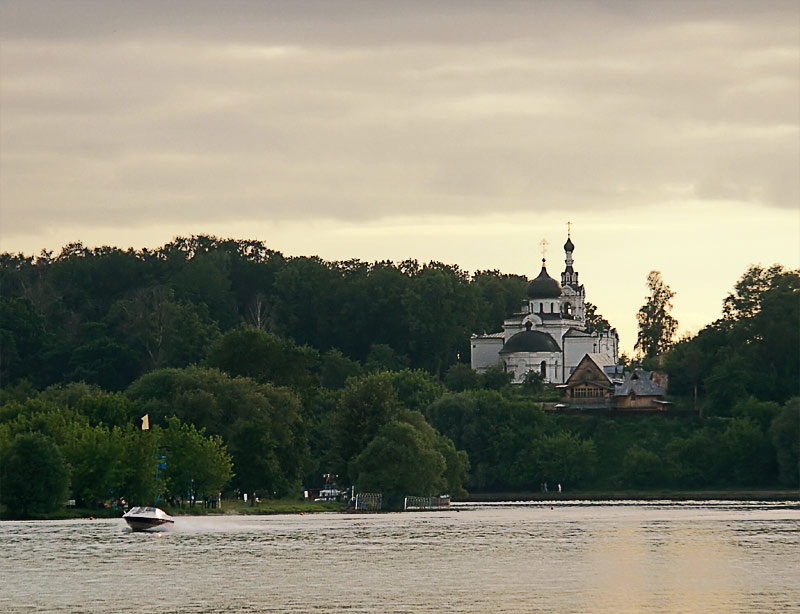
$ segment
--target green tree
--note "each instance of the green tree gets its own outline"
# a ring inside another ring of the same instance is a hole
[[[770,427],[769,432],[776,454],[779,478],[782,483],[796,487],[800,485],[800,397],[796,397],[789,400],[774,419]]]
[[[263,384],[267,382],[282,386],[287,386],[297,389],[307,388],[315,383],[312,373],[319,361],[319,352],[307,346],[298,346],[292,341],[284,339],[251,326],[243,325],[229,331],[219,338],[210,348],[206,362],[208,366],[218,368],[232,376],[248,377]]]
[[[409,367],[409,359],[404,355],[398,354],[390,345],[377,343],[371,345],[367,354],[364,367],[366,372],[389,371],[398,371]]]
[[[339,460],[339,473],[345,476],[350,460],[360,453],[375,437],[382,426],[396,418],[400,410],[400,405],[390,372],[384,372],[369,375],[357,379],[349,380],[342,394],[338,411],[335,417],[334,429],[335,453]],[[356,476],[350,475],[351,480]]]
[[[344,387],[347,379],[350,377],[358,377],[362,372],[361,364],[345,356],[338,349],[334,348],[322,355],[320,363],[320,378],[322,386],[329,389],[340,389]]]
[[[289,389],[255,382],[243,377],[232,378],[218,370],[194,367],[183,369],[166,369],[153,372],[137,380],[125,393],[139,408],[140,414],[149,413],[152,424],[165,424],[168,417],[175,416],[185,423],[207,431],[210,435],[219,435],[229,444],[237,474],[242,467],[242,480],[235,478],[235,485],[249,491],[267,486],[274,491],[284,492],[304,475],[309,463],[308,430],[303,417],[303,408],[299,397]],[[250,471],[245,468],[251,464],[259,466],[272,453],[277,460],[277,474],[273,464],[269,475],[257,476],[255,469]]]
[[[159,447],[161,440],[161,428],[155,424],[149,431],[143,431],[137,426],[129,424],[124,427],[114,427],[114,437],[120,442],[123,449],[122,473],[119,479],[118,497],[125,499],[130,505],[145,505],[154,504],[158,497],[164,493],[165,487],[164,482],[157,478],[157,466],[160,461]]]
[[[544,435],[531,442],[523,450],[518,459],[516,472],[527,482],[527,488],[531,488],[540,483],[579,485],[593,476],[595,471],[596,453],[594,442],[590,439],[584,440],[572,433],[561,431],[552,435]]]
[[[638,335],[635,347],[646,357],[654,357],[663,353],[670,347],[678,326],[678,322],[670,313],[672,306],[672,298],[676,295],[663,280],[660,271],[651,271],[647,278],[647,284],[650,294],[637,314],[638,330]]]
[[[330,264],[317,257],[303,258],[290,259],[275,276],[274,291],[274,315],[277,331],[284,337],[293,339],[297,344],[312,346],[321,351],[325,351],[336,345],[333,341],[333,333],[339,320],[335,311],[341,280],[339,275]]]
[[[723,483],[727,480],[727,468],[723,452],[725,448],[720,429],[714,428],[713,423],[705,427],[694,430],[685,437],[675,437],[666,444],[663,457],[666,463],[670,468],[671,477],[676,486],[682,488],[703,487]]]
[[[466,390],[471,390],[479,388],[479,375],[470,366],[464,363],[454,363],[447,371],[444,377],[444,384],[448,390],[455,392],[462,392]]]
[[[791,271],[787,271],[780,265],[776,264],[766,269],[759,265],[751,265],[734,286],[734,290],[723,300],[723,315],[726,320],[735,321],[752,318],[761,311],[763,298],[767,292],[775,286],[776,281]]]
[[[518,311],[521,301],[524,296],[528,281],[524,276],[504,274],[496,270],[474,272],[470,282],[470,289],[475,305],[475,318],[471,328],[475,332],[496,332],[501,330],[504,321],[508,314]]]
[[[599,314],[595,305],[587,301],[585,304],[585,319],[586,327],[589,332],[593,332],[597,331],[600,332],[610,328],[610,323],[600,314]]]
[[[427,442],[422,434],[410,423],[393,420],[381,426],[376,435],[354,460],[352,472],[361,491],[381,492],[385,494],[427,496],[441,494],[445,491],[447,486],[445,478],[446,462],[444,456]]]
[[[464,394],[445,394],[429,405],[425,412],[426,417],[432,426],[445,436],[452,440],[455,446],[460,449],[471,448],[476,448],[482,444],[478,443],[478,406],[471,396]]]
[[[781,411],[781,405],[772,401],[758,401],[753,395],[739,401],[734,405],[732,413],[734,417],[747,419],[758,425],[762,432],[767,432],[771,424],[775,418]]]
[[[457,450],[452,440],[438,432],[435,428],[428,423],[422,413],[418,411],[405,411],[400,416],[400,420],[410,423],[422,436],[426,444],[440,453],[445,460],[445,467],[443,475],[444,483],[444,491],[437,494],[449,494],[454,497],[463,497],[467,495],[464,485],[468,479],[469,461],[466,451]]]
[[[639,489],[650,489],[663,485],[665,478],[665,465],[657,453],[638,446],[632,446],[625,455],[622,467],[622,481],[627,486]]]
[[[155,286],[148,288],[136,289],[129,298],[121,299],[112,305],[107,319],[108,323],[118,331],[122,341],[144,357],[144,371],[165,367],[183,367],[204,357],[209,346],[219,335],[218,324],[210,318],[204,306],[176,300],[173,291],[164,286]]]
[[[663,367],[669,375],[669,393],[674,394],[680,394],[686,396],[691,396],[693,410],[699,411],[698,399],[700,387],[708,367],[707,361],[700,344],[695,342],[693,338],[684,338],[672,347],[665,357]]]
[[[231,451],[234,455],[236,476],[233,483],[244,492],[262,491],[270,495],[284,496],[299,490],[301,477],[308,471],[311,462],[308,440],[308,426],[303,416],[303,410],[299,397],[286,388],[264,386],[261,391],[266,401],[264,411],[247,420],[238,421],[230,438]]]
[[[454,266],[431,262],[413,276],[412,282],[401,300],[408,314],[408,344],[413,366],[426,369],[438,377],[462,355],[466,355],[474,316],[474,305],[469,290],[466,274]]]
[[[729,474],[736,485],[749,486],[766,486],[774,479],[774,451],[769,440],[756,423],[747,418],[733,418],[726,428],[723,437],[724,450],[727,454]]]
[[[193,496],[196,500],[206,496],[214,496],[226,486],[232,477],[233,462],[220,437],[215,435],[207,436],[204,430],[198,430],[192,425],[183,424],[177,417],[167,418],[167,428],[163,430],[161,440],[163,448],[166,452],[166,467],[164,471],[166,482],[167,493],[174,496]]]
[[[92,427],[86,424],[75,423],[71,427],[64,443],[60,446],[60,450],[72,469],[72,494],[78,503],[86,507],[100,507],[109,499],[114,498],[122,481],[125,448],[120,440],[118,431],[113,431],[102,425]]]
[[[50,512],[63,505],[67,497],[70,475],[69,468],[54,441],[42,433],[18,433],[0,459],[0,481],[2,485],[0,492],[0,499],[12,513],[27,517],[31,514]]]
[[[513,374],[506,371],[503,365],[499,364],[488,367],[480,376],[480,382],[481,388],[488,390],[494,390],[498,391],[508,387],[513,379]]]
[[[409,409],[422,411],[437,398],[443,394],[444,389],[441,383],[429,373],[422,370],[404,369],[400,371],[390,373],[389,377],[396,392],[398,400],[402,406]]]
[[[231,261],[236,256],[229,251],[221,248],[220,241],[215,237],[201,235],[189,238],[179,237],[159,251],[165,256],[168,275],[167,284],[174,293],[178,303],[189,303],[201,309],[205,309],[222,330],[227,330],[239,321],[238,306],[231,285]]]
[[[524,390],[528,393],[534,395],[540,395],[544,392],[546,384],[544,376],[539,372],[534,370],[530,370],[524,376],[522,385]]]
[[[703,385],[706,393],[707,403],[710,407],[714,415],[731,416],[734,405],[739,401],[748,398],[748,383],[753,375],[745,359],[736,352],[726,353],[720,352],[716,361],[703,381]]]
[[[4,298],[0,302],[0,378],[4,383],[13,382],[32,373],[43,349],[46,345],[47,337],[44,318],[31,301],[23,297]]]
[[[498,391],[483,390],[468,394],[475,404],[474,421],[467,419],[460,425],[463,441],[454,440],[458,448],[466,451],[470,460],[471,472],[467,486],[469,490],[498,492],[520,487],[518,477],[519,471],[515,467],[521,451],[530,447],[532,442],[545,434],[546,420],[539,404],[522,397],[507,397]],[[449,435],[448,429],[443,428],[443,432]]]

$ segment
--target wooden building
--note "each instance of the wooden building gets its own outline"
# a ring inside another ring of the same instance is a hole
[[[604,361],[602,357],[591,354],[586,354],[564,384],[557,387],[560,392],[560,401],[556,409],[594,409],[648,411],[660,411],[666,409],[671,404],[663,399],[665,392],[658,377],[652,372],[646,371],[638,367],[632,372],[622,373],[620,366]]]

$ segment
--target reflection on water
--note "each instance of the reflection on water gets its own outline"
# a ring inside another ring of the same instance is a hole
[[[173,529],[158,533],[130,533],[123,520],[0,522],[0,539],[5,551],[0,561],[0,612],[126,612],[143,610],[161,612],[481,612],[706,613],[797,612],[800,595],[800,505],[757,503],[575,503],[565,504],[464,504],[447,511],[403,514],[179,517]]]

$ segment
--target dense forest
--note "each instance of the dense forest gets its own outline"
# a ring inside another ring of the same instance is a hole
[[[749,268],[723,303],[722,317],[692,337],[680,340],[644,365],[668,371],[675,415],[617,418],[545,412],[540,402],[554,399],[554,390],[536,380],[514,387],[500,368],[479,376],[468,367],[470,333],[499,330],[504,317],[518,308],[528,280],[496,271],[467,272],[438,262],[327,262],[315,257],[288,258],[261,243],[201,237],[180,238],[155,251],[67,245],[58,256],[0,254],[0,502],[19,515],[48,510],[71,498],[89,507],[120,498],[139,503],[163,494],[172,499],[199,499],[219,493],[254,492],[263,497],[298,497],[302,486],[318,489],[323,472],[338,475],[340,484],[392,493],[423,494],[538,490],[545,481],[574,489],[757,487],[798,484],[800,329],[800,276],[779,266]],[[593,324],[604,321],[594,306],[587,305]],[[151,429],[141,430],[141,416],[148,415]]]

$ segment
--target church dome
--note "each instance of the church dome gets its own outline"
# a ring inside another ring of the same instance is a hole
[[[517,333],[508,340],[500,351],[501,354],[521,352],[560,352],[560,348],[554,339],[549,334],[539,331],[530,330]]]
[[[561,296],[562,290],[559,283],[548,275],[544,263],[538,277],[529,283],[527,290],[528,297],[533,299],[558,298]]]
[[[574,245],[571,240],[572,239],[568,237],[568,239],[564,246],[564,250],[567,252],[571,252],[574,251]]]

